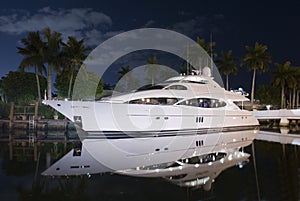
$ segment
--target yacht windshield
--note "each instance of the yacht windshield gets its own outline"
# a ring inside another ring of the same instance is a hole
[[[165,89],[172,90],[187,90],[187,87],[186,87],[182,85],[178,85],[176,84],[174,85],[169,86]]]
[[[155,85],[149,84],[144,86],[143,86],[138,89],[137,90],[137,91],[152,90],[158,89],[162,89],[166,86],[162,85]]]

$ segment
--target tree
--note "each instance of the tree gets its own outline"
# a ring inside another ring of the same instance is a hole
[[[65,97],[63,98],[68,97],[69,89],[70,77],[70,73],[68,69],[67,68],[63,68],[56,76],[54,85],[57,90],[57,93],[60,98]],[[76,75],[77,71],[75,73],[74,71],[73,81],[71,82],[74,82]]]
[[[236,74],[238,69],[237,70],[237,66],[235,62],[238,61],[238,58],[233,57],[232,54],[232,50],[230,50],[226,52],[221,51],[222,58],[216,61],[216,64],[218,68],[226,77],[226,90],[230,89],[229,88],[229,74],[234,73],[232,74]]]
[[[20,65],[21,69],[23,69],[26,67],[34,66],[37,74],[43,71],[44,65],[47,64],[47,85],[48,99],[51,99],[52,95],[52,69],[57,70],[61,63],[61,57],[60,59],[61,54],[60,50],[61,38],[61,34],[57,32],[51,32],[50,28],[45,28],[43,31],[44,40],[41,39],[39,32],[30,32],[27,38],[22,39],[22,43],[26,46],[23,48],[18,48],[18,52],[26,57],[22,61]]]
[[[272,73],[272,81],[274,86],[280,86],[281,88],[281,108],[285,108],[286,106],[285,101],[286,103],[285,93],[285,89],[288,85],[290,83],[296,83],[296,80],[294,76],[296,70],[291,67],[291,63],[290,61],[286,61],[283,65],[278,63],[273,64],[277,67],[277,70]]]
[[[267,50],[268,49],[266,45],[258,44],[260,43],[256,42],[254,47],[249,46],[245,46],[247,53],[244,57],[241,63],[241,66],[247,65],[246,66],[248,70],[253,70],[252,84],[251,91],[251,105],[253,105],[254,98],[255,84],[256,75],[256,71],[264,72],[268,70],[268,63],[271,63],[271,57]]]
[[[212,58],[208,56],[214,57],[218,56],[214,50],[213,51],[213,46],[214,48],[216,44],[217,43],[212,41],[207,43],[206,44],[205,39],[197,37],[196,41],[198,45],[189,45],[186,48],[186,56],[185,54],[186,60],[186,64],[183,63],[180,67],[180,73],[187,74],[191,73],[192,70],[196,70],[196,66],[197,67],[199,68],[197,70],[201,71],[202,67],[209,66],[211,66],[212,62]],[[199,49],[198,44],[201,48],[205,51],[199,51]],[[193,63],[194,66],[191,66],[190,63]]]
[[[197,37],[196,42],[206,51],[208,55],[213,57],[217,57],[217,53],[212,49],[216,46],[216,42],[212,41],[206,43],[204,38],[201,38]]]
[[[294,79],[292,83],[293,94],[292,105],[293,108],[298,108],[299,97],[299,93],[300,77],[300,68],[299,66],[297,67],[294,66],[293,68],[294,74]]]
[[[297,86],[296,92],[295,96],[296,94],[295,107],[297,108],[299,107],[299,103],[300,91],[300,87],[299,89],[300,83],[300,67],[296,67],[295,70],[296,68],[296,78],[297,82],[296,86]]]
[[[49,100],[51,100],[52,96],[52,70],[58,71],[59,67],[61,64],[61,56],[60,47],[62,39],[61,38],[61,34],[57,32],[51,32],[50,28],[45,28],[43,31],[44,37],[45,35],[46,43],[45,48],[42,49],[43,62],[47,64],[47,95]]]
[[[119,73],[120,75],[118,79],[119,80],[126,74],[131,71],[131,69],[128,65],[126,66],[120,67],[122,68],[118,71],[118,75]]]
[[[74,89],[72,95],[72,99],[75,100],[88,100],[97,99],[101,97],[102,96],[103,88],[103,81],[99,76],[97,73],[93,72],[87,70],[86,66],[83,65],[80,70],[76,77],[76,81],[74,84]]]
[[[157,66],[150,66],[153,65],[158,64],[157,58],[156,56],[152,56],[152,57],[147,58],[147,62],[146,71],[148,80],[150,77],[151,81],[151,84],[154,85],[154,82],[155,78],[158,74],[158,70]]]
[[[260,85],[256,91],[256,94],[255,94],[257,98],[260,102],[260,104],[270,104],[274,107],[272,108],[278,108],[278,107],[280,104],[280,89],[274,85]]]
[[[1,78],[0,83],[0,104],[2,102],[7,103],[6,100],[3,88],[3,82]]]
[[[27,68],[32,68],[33,66],[35,74],[37,86],[38,98],[39,102],[41,102],[41,92],[40,88],[39,75],[42,75],[46,73],[46,71],[45,67],[43,63],[43,59],[41,53],[42,52],[45,45],[40,36],[40,35],[39,31],[35,32],[29,32],[27,38],[25,38],[21,39],[22,44],[23,42],[24,47],[17,47],[18,51],[18,53],[24,56],[24,57],[21,62],[19,68],[22,72],[23,71]]]
[[[78,70],[81,65],[82,65],[85,58],[87,57],[86,52],[91,50],[91,47],[87,46],[84,45],[84,39],[79,40],[79,41],[73,36],[69,36],[68,39],[67,43],[62,43],[62,48],[63,66],[64,64],[66,69],[68,73],[69,71],[69,80],[67,97],[70,98],[71,96],[71,91],[73,82],[74,72]]]
[[[118,72],[120,75],[118,82],[115,87],[114,90],[117,92],[128,92],[134,90],[136,90],[139,86],[139,78],[142,78],[137,74],[137,71],[131,71],[132,69],[128,66],[123,66]]]
[[[2,78],[2,88],[8,102],[14,102],[17,104],[24,105],[28,104],[32,102],[32,100],[35,100],[37,96],[37,88],[35,75],[34,73],[24,72],[14,72],[10,71],[8,75]],[[39,77],[41,89],[44,90],[46,87],[46,80],[42,78],[44,77]]]

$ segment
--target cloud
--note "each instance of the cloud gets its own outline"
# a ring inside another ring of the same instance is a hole
[[[117,31],[111,31],[105,30],[107,31],[103,31],[96,29],[90,29],[92,30],[85,31],[83,34],[83,38],[87,39],[86,42],[89,45],[99,45],[99,44],[107,39],[112,37],[125,31],[121,30]]]
[[[224,21],[225,23],[224,17],[221,13],[216,15],[208,16],[197,16],[191,19],[188,19],[183,21],[177,22],[170,26],[168,28],[193,38],[193,37],[197,36],[204,37],[204,35],[210,35],[210,33],[217,34],[217,33],[221,33],[224,27]]]
[[[91,8],[54,9],[49,7],[45,7],[40,9],[35,13],[31,13],[27,11],[21,10],[11,10],[9,14],[0,16],[0,32],[16,35],[24,34],[30,31],[35,31],[44,29],[45,27],[49,27],[53,30],[61,33],[65,37],[73,35],[79,38],[88,37],[90,38],[86,38],[87,42],[92,45],[96,45],[103,41],[106,37],[111,36],[114,32],[108,31],[112,26],[112,19],[107,15],[101,12],[96,11]],[[102,40],[97,42],[97,39]]]
[[[191,12],[186,11],[182,10],[177,13],[181,16],[190,16],[191,14]]]
[[[143,28],[147,28],[152,27],[154,26],[155,22],[154,20],[150,20],[148,21],[147,21],[143,27]]]

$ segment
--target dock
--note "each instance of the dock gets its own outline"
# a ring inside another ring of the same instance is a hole
[[[296,145],[300,146],[300,135],[298,134],[296,134],[288,133],[289,129],[288,129],[284,127],[280,128],[279,132],[270,131],[266,130],[260,130],[259,134],[257,135],[256,140],[262,140],[266,141],[275,142],[282,144],[289,144]]]
[[[281,109],[279,110],[256,110],[252,111],[252,114],[260,121],[275,120],[279,120],[279,125],[282,126],[288,126],[293,122],[297,125],[299,124],[300,120],[300,109]]]
[[[52,120],[53,119],[33,120],[15,120],[13,121],[0,119],[0,130],[22,130],[30,132],[43,131],[65,131],[69,129],[75,129],[74,123],[66,119]]]
[[[35,131],[39,131],[58,130],[63,131],[67,130],[70,125],[71,127],[73,123],[67,119],[66,118],[62,119],[58,119],[57,115],[51,119],[46,119],[41,116],[38,115],[39,105],[37,101],[35,104],[24,106],[17,106],[12,102],[10,106],[10,110],[8,119],[0,119],[0,129],[4,130],[6,129],[13,130],[18,129],[22,130],[26,130],[30,132]]]

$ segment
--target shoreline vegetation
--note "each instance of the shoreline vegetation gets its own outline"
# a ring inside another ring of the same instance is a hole
[[[63,42],[61,33],[46,28],[41,31],[29,32],[26,38],[21,38],[22,47],[17,47],[17,51],[23,58],[17,71],[11,71],[0,79],[0,119],[8,119],[10,114],[10,106],[12,102],[16,105],[22,107],[33,105],[38,102],[39,112],[37,116],[44,117],[44,119],[52,119],[57,113],[48,107],[41,104],[42,96],[48,99],[57,98],[72,98],[72,90],[75,78],[78,71],[83,62],[92,48],[86,44],[84,39],[79,40],[72,36],[68,36],[66,42]],[[232,50],[222,51],[218,54],[213,50],[216,45],[215,41],[207,42],[203,38],[197,37],[196,42],[207,51],[208,55],[213,55],[214,61],[220,72],[225,80],[225,89],[230,89],[229,75],[238,75],[239,68],[246,68],[253,73],[252,79],[249,108],[259,105],[272,105],[272,109],[288,109],[299,108],[300,84],[300,67],[293,65],[289,60],[282,63],[278,63],[274,61],[268,51],[268,46],[257,42],[252,46],[246,44],[244,58],[236,58]],[[264,73],[267,72],[271,74],[271,80],[269,85],[261,85],[256,88],[257,73]],[[100,92],[96,96],[100,97],[103,90],[114,88],[111,84],[103,83],[102,79],[98,86],[97,92]],[[180,73],[186,73],[188,69],[192,68],[182,61],[182,64],[174,68]],[[118,73],[120,78],[133,69],[128,66],[120,66]],[[157,56],[155,56],[145,59],[145,64],[159,64]],[[52,90],[52,84],[56,89],[54,94]],[[270,67],[275,68],[275,71],[269,71]],[[65,118],[59,114],[60,119]],[[55,73],[55,79],[52,78]]]

